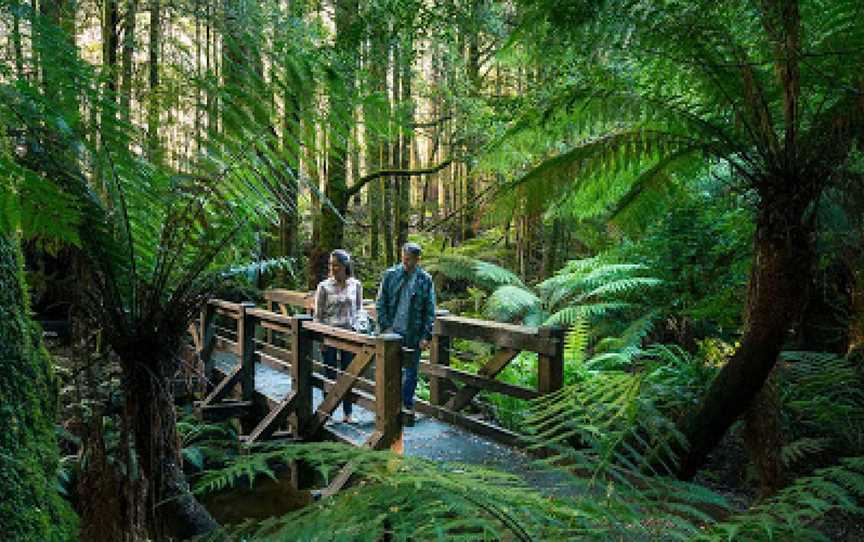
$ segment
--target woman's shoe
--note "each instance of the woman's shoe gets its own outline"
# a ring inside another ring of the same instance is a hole
[[[342,421],[343,423],[353,425],[355,422],[353,418],[349,415],[344,415]]]

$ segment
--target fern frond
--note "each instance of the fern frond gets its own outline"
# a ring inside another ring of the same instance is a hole
[[[493,319],[498,321],[509,322],[520,320],[530,313],[539,311],[542,301],[530,291],[522,287],[514,285],[506,285],[498,288],[489,296],[484,311]]]

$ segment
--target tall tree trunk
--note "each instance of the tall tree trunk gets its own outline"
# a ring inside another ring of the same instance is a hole
[[[387,96],[387,60],[388,56],[385,30],[380,24],[373,28],[369,46],[367,62],[371,87],[378,100],[368,100],[364,109],[364,120],[366,128],[365,136],[367,155],[367,171],[382,170],[385,166],[385,149],[384,138],[377,126],[381,126],[381,119],[389,117],[389,107],[373,107],[377,103],[390,105]],[[377,263],[380,259],[380,231],[382,220],[386,220],[386,215],[382,212],[383,200],[382,180],[375,180],[370,183],[367,190],[370,215],[370,255],[372,262]]]
[[[329,203],[322,205],[320,231],[309,260],[309,284],[317,283],[326,278],[328,253],[333,250],[342,247],[344,239],[344,220],[347,212],[349,196],[347,190],[348,166],[347,153],[353,115],[354,82],[359,49],[359,44],[354,27],[358,13],[358,0],[336,0],[336,27],[335,49],[338,61],[342,62],[340,74],[331,81],[329,98],[327,180],[325,193]]]
[[[147,151],[148,157],[152,162],[157,164],[161,162],[161,156],[159,140],[160,113],[159,86],[159,66],[158,68],[161,29],[160,4],[161,0],[150,0],[149,56],[148,76],[149,88],[147,123]]]
[[[401,73],[400,85],[401,89],[401,106],[405,108],[406,113],[401,122],[399,143],[400,147],[400,167],[404,170],[411,170],[411,151],[413,140],[411,127],[414,120],[414,108],[412,100],[411,79],[411,68],[413,60],[413,41],[409,36],[404,39],[400,48],[399,63],[395,66]],[[399,194],[398,249],[406,243],[408,239],[411,209],[411,176],[401,176],[396,179],[400,190]]]
[[[401,140],[403,131],[401,114],[401,96],[402,90],[401,79],[402,73],[401,48],[398,40],[394,40],[391,46],[392,56],[391,85],[393,119],[391,123],[392,127],[391,154],[390,166],[394,169],[400,169],[402,162],[402,153],[403,149]],[[396,176],[388,181],[392,196],[392,215],[387,215],[393,232],[396,236],[392,247],[393,253],[389,258],[394,262],[399,260],[399,248],[405,242],[402,237],[403,208],[402,203],[402,188],[401,177]]]
[[[284,114],[283,119],[282,151],[289,163],[286,174],[281,177],[285,189],[288,208],[279,212],[279,233],[280,255],[287,258],[296,259],[298,254],[299,224],[299,188],[302,129],[301,122],[301,102],[300,95],[303,91],[301,80],[291,79],[285,81],[283,99]],[[286,33],[284,39],[288,38],[287,30],[293,26],[293,21],[303,18],[303,3],[295,0],[289,0],[286,10],[287,21],[284,27]],[[286,46],[285,66],[289,66],[293,62],[291,49]],[[280,280],[284,283],[288,277],[281,275]]]
[[[473,0],[471,10],[471,27],[468,31],[467,42],[467,70],[468,80],[473,97],[479,99],[481,90],[479,37],[480,31],[480,14],[483,7],[483,0]],[[474,201],[476,192],[476,183],[472,157],[465,163],[464,196],[462,202],[462,229],[460,237],[462,241],[474,238],[476,234],[476,206]],[[470,157],[479,151],[480,143],[476,135],[472,135],[467,142],[466,154]]]
[[[20,29],[20,3],[13,0],[12,7],[13,23],[11,37],[12,47],[14,54],[14,59],[16,76],[20,81],[24,81],[24,63],[22,47],[22,43]]]
[[[388,178],[381,178],[380,182],[383,193],[383,219],[382,223],[384,230],[385,253],[387,266],[393,265],[397,260],[394,242],[392,213],[393,205],[393,182]]]
[[[740,345],[730,360],[717,375],[695,415],[684,421],[682,429],[691,447],[683,454],[679,469],[679,477],[690,479],[704,463],[708,455],[735,421],[749,408],[774,366],[790,330],[797,325],[806,302],[814,263],[813,230],[806,217],[808,208],[818,195],[816,184],[792,178],[767,183],[760,191],[761,198],[757,211],[753,264],[750,277],[744,331]]]
[[[120,112],[122,120],[129,123],[131,120],[131,102],[133,71],[133,59],[135,44],[135,31],[137,14],[138,0],[127,0],[126,5],[126,11],[124,17],[124,34],[122,50],[122,72],[120,98]]]

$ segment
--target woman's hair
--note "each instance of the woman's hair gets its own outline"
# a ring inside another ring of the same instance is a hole
[[[340,249],[335,249],[330,254],[331,257],[336,259],[339,263],[345,267],[347,277],[353,276],[353,262],[350,255],[347,251]]]

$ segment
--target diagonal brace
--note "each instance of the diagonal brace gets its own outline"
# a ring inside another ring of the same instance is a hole
[[[478,371],[478,376],[484,376],[491,379],[496,377],[514,358],[518,355],[519,351],[510,349],[502,349]],[[457,412],[469,404],[479,392],[479,388],[469,385],[465,385],[456,393],[451,398],[446,404],[444,408],[453,412]]]
[[[366,349],[354,358],[343,374],[339,375],[334,386],[330,392],[319,406],[309,425],[308,430],[308,435],[315,435],[322,427],[330,415],[336,408],[374,357],[374,350]]]

